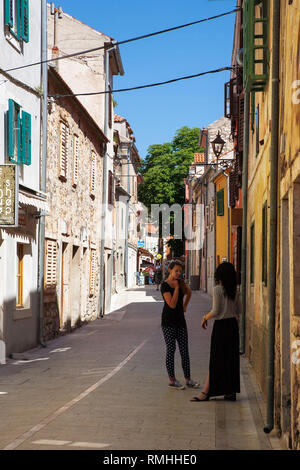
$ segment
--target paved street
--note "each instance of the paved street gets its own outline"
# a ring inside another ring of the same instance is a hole
[[[263,431],[263,413],[265,408],[261,396],[245,359],[241,358],[241,392],[237,402],[224,402],[221,398],[201,403],[193,403],[188,400],[198,392],[190,389],[181,391],[169,389],[165,365],[165,349],[160,328],[160,315],[162,307],[161,295],[152,285],[124,291],[117,300],[113,299],[114,311],[109,315],[48,343],[46,348],[38,348],[26,354],[28,360],[9,359],[6,365],[0,365],[0,449],[135,449],[181,449],[185,450],[244,449],[268,450],[281,448],[279,440],[274,436],[267,436]],[[208,365],[211,324],[206,332],[200,326],[202,313],[210,311],[211,297],[199,292],[194,292],[186,316],[188,323],[192,378],[204,383]],[[183,380],[178,350],[176,356],[177,379]]]

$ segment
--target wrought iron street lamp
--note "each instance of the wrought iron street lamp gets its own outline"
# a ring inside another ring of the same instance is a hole
[[[211,142],[215,156],[217,157],[215,158],[219,158],[222,153],[225,142],[222,138],[220,134],[220,131],[218,131],[217,137]]]

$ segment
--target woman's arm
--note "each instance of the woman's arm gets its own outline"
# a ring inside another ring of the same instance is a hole
[[[207,320],[208,320],[215,317],[222,312],[222,297],[221,290],[219,289],[214,288],[213,293],[213,306],[211,311],[202,318],[202,322],[201,325],[205,330],[207,326]]]
[[[174,309],[176,307],[178,299],[179,293],[179,282],[178,285],[175,287],[173,295],[169,292],[162,293],[165,300],[169,307]]]
[[[180,286],[182,289],[185,297],[185,301],[183,307],[184,307],[184,311],[186,311],[187,306],[190,300],[192,293],[192,292],[189,286],[188,287],[182,279],[180,282]]]

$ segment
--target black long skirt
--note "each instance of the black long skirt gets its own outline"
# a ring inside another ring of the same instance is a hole
[[[228,319],[215,320],[211,337],[210,359],[209,368],[209,392],[210,396],[229,395],[235,393],[240,393],[240,370],[239,347],[239,335],[238,324],[236,318],[226,318]]]

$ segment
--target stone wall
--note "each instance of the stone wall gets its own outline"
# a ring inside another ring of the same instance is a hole
[[[103,174],[103,137],[101,132],[80,104],[73,98],[52,102],[49,107],[48,125],[47,190],[50,210],[50,214],[46,219],[46,239],[56,240],[57,246],[56,279],[55,285],[46,286],[44,293],[44,331],[45,339],[51,339],[61,332],[71,330],[85,321],[97,318],[99,305],[100,253],[101,243],[101,213]],[[67,124],[69,131],[67,157],[67,171],[66,178],[59,178],[59,126],[60,120]],[[78,180],[76,185],[73,184],[73,135],[78,136]],[[96,178],[94,194],[91,193],[91,154],[93,150],[96,156]],[[50,77],[49,95],[62,88],[57,76]],[[94,288],[91,293],[90,288],[91,261],[92,251],[95,258],[93,262]]]

